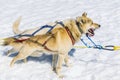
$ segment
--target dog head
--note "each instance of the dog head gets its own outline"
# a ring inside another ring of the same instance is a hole
[[[83,33],[84,33],[89,36],[94,36],[94,31],[100,27],[100,25],[96,23],[93,22],[92,19],[91,20],[88,16],[87,18],[87,13],[84,12],[81,17],[77,17],[76,19],[80,26],[83,31]]]

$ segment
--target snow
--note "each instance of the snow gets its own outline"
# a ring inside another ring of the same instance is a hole
[[[120,45],[120,26],[119,28],[120,20],[120,1],[118,0],[0,0],[0,38],[11,36],[13,35],[12,28],[12,23],[20,16],[22,16],[22,21],[20,27],[21,31],[22,30],[33,28],[38,26],[43,25],[49,22],[52,22],[57,20],[61,20],[69,18],[74,18],[81,15],[83,12],[87,12],[88,16],[92,18],[97,23],[101,24],[101,28],[96,31],[95,35],[92,39],[97,43],[103,45]],[[120,51],[106,51],[102,50],[85,48],[85,49],[76,48],[76,50],[74,54],[74,56],[70,56],[70,62],[72,65],[72,67],[68,68],[64,66],[63,65],[62,73],[66,76],[62,79],[64,80],[120,80]],[[29,57],[27,63],[23,63],[22,61],[18,61],[14,66],[13,68],[10,68],[9,64],[11,63],[10,62],[14,56],[15,55],[9,56],[9,57],[5,55],[5,53],[8,49],[8,47],[4,47],[0,46],[0,80],[59,80],[54,72],[52,72],[51,67],[51,55],[44,55],[40,57],[36,58]],[[84,45],[80,42],[75,45]]]

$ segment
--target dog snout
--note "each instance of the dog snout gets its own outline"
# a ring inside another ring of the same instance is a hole
[[[101,25],[98,25],[98,27],[101,27]]]

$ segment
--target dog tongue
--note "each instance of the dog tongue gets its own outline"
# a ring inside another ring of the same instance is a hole
[[[87,30],[91,33],[94,33],[93,29],[91,29]]]
[[[93,35],[94,37],[94,33],[88,35],[92,37]]]
[[[87,32],[86,35],[91,37],[94,36],[94,30],[92,28],[88,30],[88,34]]]

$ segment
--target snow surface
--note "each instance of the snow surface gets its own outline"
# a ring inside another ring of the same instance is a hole
[[[57,20],[61,20],[69,18],[74,18],[81,15],[83,12],[87,12],[89,17],[90,17],[96,22],[100,24],[101,24],[101,28],[95,32],[97,34],[92,38],[96,43],[104,45],[120,45],[120,25],[119,27],[120,21],[120,0],[0,0],[0,38],[11,36],[13,35],[12,28],[12,23],[20,16],[22,16],[22,21],[20,27],[21,31],[22,30],[33,28],[37,26],[43,25],[49,22],[52,22]],[[68,68],[64,66],[63,65],[62,73],[66,76],[62,79],[64,80],[120,80],[120,51],[108,51],[93,49],[86,48],[84,49],[78,49],[77,47],[76,51],[73,56],[70,57],[70,62],[72,65],[72,67]],[[13,59],[14,55],[10,56],[9,57],[5,55],[5,53],[8,49],[8,47],[4,47],[0,46],[0,80],[59,80],[54,72],[52,72],[51,67],[51,55],[44,55],[40,57],[36,58],[29,57],[27,63],[23,63],[22,61],[18,61],[13,68],[10,68],[9,64],[12,59]],[[84,45],[80,42],[75,45]]]

